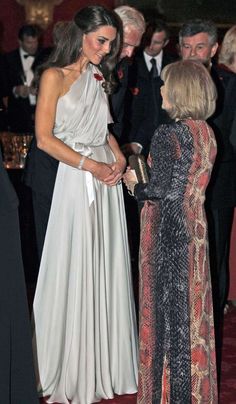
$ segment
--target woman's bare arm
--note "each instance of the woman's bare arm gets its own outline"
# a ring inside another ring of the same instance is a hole
[[[42,150],[56,159],[69,165],[77,168],[79,165],[83,156],[69,147],[53,135],[53,128],[55,120],[57,103],[59,99],[64,93],[64,79],[62,69],[50,68],[44,72],[41,79],[37,103],[35,125],[36,123],[36,136],[38,148]],[[86,158],[83,164],[83,169],[89,171],[97,178],[102,181],[113,171],[106,163],[100,163],[88,158]]]

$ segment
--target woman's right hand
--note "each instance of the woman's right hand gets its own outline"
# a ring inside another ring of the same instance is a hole
[[[130,190],[131,195],[134,195],[134,188],[138,181],[135,171],[129,167],[128,166],[124,175],[123,173],[123,181],[126,186],[128,190],[129,192]]]

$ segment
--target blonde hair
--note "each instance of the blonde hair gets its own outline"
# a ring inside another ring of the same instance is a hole
[[[146,25],[144,17],[141,12],[134,8],[126,5],[124,5],[116,8],[113,10],[117,13],[121,20],[124,28],[127,26],[131,26],[141,33],[142,35],[146,29]]]
[[[221,47],[219,54],[219,63],[225,64],[227,66],[231,65],[234,61],[234,57],[236,56],[236,25],[234,25],[227,31],[223,39]]]
[[[167,99],[171,106],[170,110],[167,111],[171,118],[176,119],[184,119],[188,118],[204,120],[211,116],[215,110],[215,106],[217,95],[217,91],[214,83],[207,69],[202,63],[191,60],[182,60],[168,65],[162,70],[161,77],[164,82]]]

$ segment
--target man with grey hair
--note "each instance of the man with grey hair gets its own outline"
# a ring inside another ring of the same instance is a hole
[[[120,55],[120,61],[116,68],[116,76],[118,84],[116,92],[111,96],[111,107],[114,124],[110,125],[111,132],[115,135],[118,140],[121,138],[123,128],[124,110],[124,102],[128,84],[128,71],[129,61],[132,56],[134,51],[140,44],[142,36],[145,30],[145,20],[142,14],[136,9],[129,6],[125,5],[116,8],[113,10],[117,13],[121,20],[123,28],[123,43]]]
[[[122,136],[124,127],[125,100],[128,89],[128,71],[130,63],[130,59],[133,55],[135,49],[139,46],[146,27],[144,16],[139,11],[132,7],[125,5],[116,8],[114,11],[118,14],[122,22],[123,28],[123,43],[120,55],[120,60],[116,67],[116,77],[118,84],[116,92],[112,95],[110,100],[111,110],[114,122],[109,129],[115,136],[120,144],[122,144]],[[124,195],[128,230],[132,262],[133,266],[137,266],[137,260],[139,245],[139,217],[137,211],[137,205],[136,201],[133,201],[127,193],[126,189],[124,189]]]
[[[202,62],[208,69],[211,65],[211,60],[215,55],[218,48],[217,35],[217,29],[215,25],[212,21],[206,21],[197,19],[195,20],[191,20],[184,24],[183,25],[179,32],[179,42],[181,57],[184,59],[189,59],[198,60]]]
[[[145,20],[142,14],[136,9],[129,6],[126,5],[118,7],[114,10],[118,15],[122,21],[123,29],[123,44],[122,49],[120,55],[120,60],[126,57],[132,57],[135,48],[139,46],[142,36],[145,30]]]
[[[199,60],[208,68],[217,88],[218,96],[216,110],[213,116],[208,120],[210,125],[213,129],[216,137],[218,151],[210,182],[207,189],[206,198],[206,211],[208,222],[209,244],[210,260],[212,277],[213,291],[217,355],[218,363],[218,377],[220,373],[221,345],[221,332],[223,315],[223,311],[227,300],[228,286],[228,275],[230,239],[234,208],[236,200],[236,189],[235,160],[233,148],[229,138],[230,131],[225,129],[230,125],[230,114],[229,89],[228,82],[223,79],[217,70],[217,66],[212,63],[212,59],[215,55],[218,47],[217,38],[217,28],[213,22],[198,19],[189,21],[182,26],[179,33],[179,39],[180,53],[183,59],[190,59]]]

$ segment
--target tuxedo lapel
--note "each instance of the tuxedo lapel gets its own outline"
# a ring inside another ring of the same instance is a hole
[[[24,81],[24,71],[20,55],[20,52],[18,48],[16,56],[16,64],[17,70],[19,73],[21,80]]]
[[[8,67],[10,70],[10,74],[9,76],[14,83],[11,83],[11,87],[15,86],[16,85],[23,84],[24,82],[24,73],[23,66],[21,60],[19,48],[12,53],[11,58],[9,61]]]

